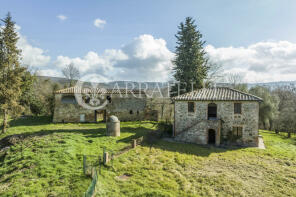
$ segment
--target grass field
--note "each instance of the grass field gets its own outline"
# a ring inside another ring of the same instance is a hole
[[[168,142],[160,140],[152,148],[144,144],[118,157],[112,164],[102,169],[102,175],[99,175],[98,191],[97,196],[236,196],[296,196],[296,137],[288,139],[284,136],[274,134],[268,131],[261,131],[266,147],[266,151],[254,148],[232,148],[226,149]],[[0,136],[0,140],[7,136],[14,134],[25,134],[25,139],[10,148],[5,156],[0,157],[0,196],[82,196],[90,183],[90,179],[84,176],[82,172],[82,161],[81,154],[101,154],[103,147],[116,151],[130,143],[131,139],[143,135],[154,128],[152,123],[121,123],[122,134],[120,138],[105,137],[105,124],[51,124],[49,118],[33,118],[35,119],[14,121],[6,134]],[[119,179],[120,175],[128,175],[127,179]]]
[[[14,146],[12,146],[5,157],[0,157],[0,196],[73,196],[81,196],[87,189],[92,179],[86,177],[83,173],[82,158],[81,154],[92,155],[102,155],[103,147],[116,151],[131,143],[130,139],[140,136],[147,132],[153,125],[150,123],[144,123],[140,125],[137,123],[122,123],[121,134],[120,138],[105,137],[105,124],[51,124],[49,118],[34,118],[27,120],[19,120],[11,123],[11,126],[5,135],[0,135],[0,140],[7,136],[14,134],[25,134],[25,139]]]

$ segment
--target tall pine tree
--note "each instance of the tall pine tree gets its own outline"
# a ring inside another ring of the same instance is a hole
[[[20,65],[21,51],[16,46],[17,42],[19,38],[15,28],[15,24],[12,20],[11,15],[8,13],[6,17],[3,21],[4,25],[0,30],[0,108],[3,114],[3,119],[2,132],[4,133],[8,125],[8,115],[16,115],[20,113],[23,109],[19,102],[22,94],[22,88],[23,82],[22,78],[25,72],[26,72],[26,68]]]
[[[206,56],[206,52],[204,51],[203,46],[205,43],[202,39],[202,34],[198,31],[194,21],[191,17],[187,17],[184,24],[182,21],[179,26],[178,25],[179,30],[176,35],[177,41],[177,45],[175,53],[176,57],[173,62],[174,66],[173,68],[175,80],[180,83],[172,88],[172,94],[184,93],[189,92],[193,89],[198,89],[203,87],[204,80],[206,79],[209,68],[208,64],[208,60]]]

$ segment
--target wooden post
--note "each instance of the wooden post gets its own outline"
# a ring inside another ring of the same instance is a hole
[[[137,140],[135,139],[133,139],[132,146],[132,148],[136,148],[137,144]]]
[[[103,157],[104,155],[103,160],[105,166],[109,161],[109,156],[108,152],[104,152],[104,153]]]
[[[101,164],[102,166],[101,160],[101,156],[99,156],[99,173],[101,176]]]
[[[83,155],[83,169],[85,175],[86,173],[86,157],[87,156]]]

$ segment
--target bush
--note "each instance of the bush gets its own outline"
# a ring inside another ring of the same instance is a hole
[[[157,130],[161,132],[163,136],[164,135],[171,136],[173,135],[173,125],[171,121],[165,120],[167,121],[162,121],[158,122],[156,128],[157,126]]]

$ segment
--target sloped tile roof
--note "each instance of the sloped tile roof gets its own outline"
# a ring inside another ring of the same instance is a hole
[[[73,94],[77,93],[79,94],[84,93],[84,94],[88,93],[105,94],[144,94],[146,93],[142,90],[138,90],[120,89],[109,89],[99,88],[93,89],[89,88],[71,87],[63,89],[56,91],[55,90],[55,94]]]
[[[236,90],[231,88],[223,87],[218,87],[216,88],[205,88],[197,90],[177,96],[173,98],[173,100],[178,101],[263,101],[261,98],[253,95]]]

